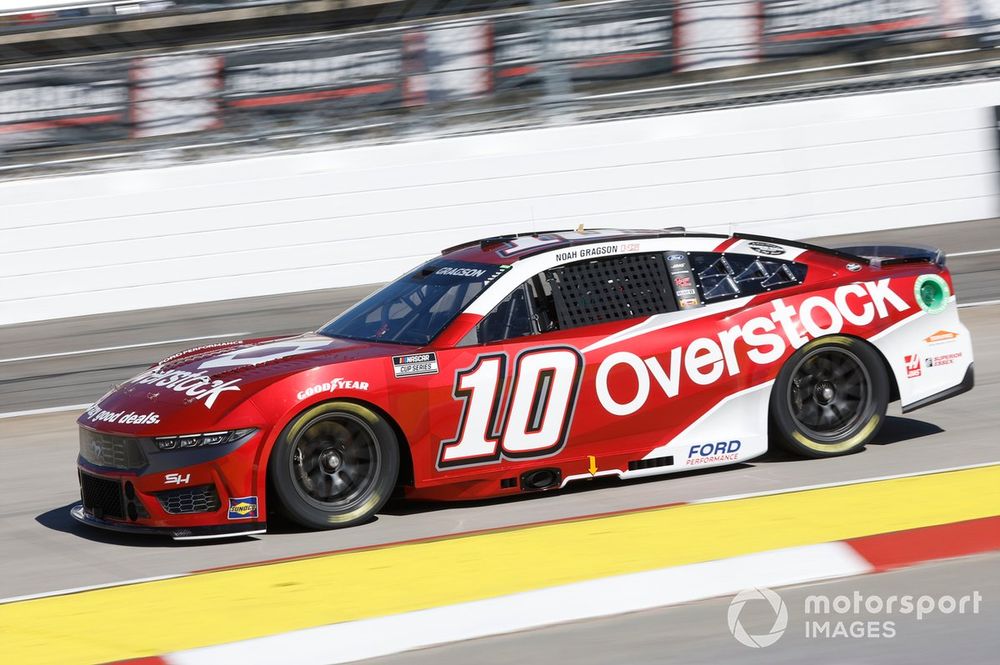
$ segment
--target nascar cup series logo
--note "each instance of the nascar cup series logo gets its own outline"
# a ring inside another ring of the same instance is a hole
[[[786,605],[777,593],[767,588],[759,587],[741,591],[733,599],[730,604],[727,617],[729,629],[732,634],[740,643],[752,648],[761,648],[769,646],[777,642],[785,632],[788,624],[788,613]],[[750,634],[741,622],[741,615],[748,602],[760,600],[766,601],[774,615],[774,621],[769,631],[761,634]]]

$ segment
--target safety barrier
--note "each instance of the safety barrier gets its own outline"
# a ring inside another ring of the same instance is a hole
[[[528,130],[111,173],[0,183],[0,324],[386,281],[444,247],[481,236],[557,228],[682,226],[715,231],[737,230],[797,237],[997,217],[996,130],[992,106],[1000,104],[1000,81],[753,107]]]

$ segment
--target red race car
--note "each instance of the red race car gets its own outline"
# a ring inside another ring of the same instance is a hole
[[[959,321],[951,279],[939,251],[922,247],[876,246],[833,249],[757,236],[670,231],[579,230],[496,237],[451,248],[381,289],[312,334],[200,347],[169,357],[105,395],[81,416],[79,468],[82,502],[71,510],[77,520],[103,528],[195,538],[264,532],[269,508],[278,508],[297,523],[314,528],[346,527],[370,519],[398,488],[407,496],[438,500],[474,499],[559,488],[570,482],[610,475],[625,479],[742,462],[763,454],[770,440],[804,456],[825,457],[858,451],[878,433],[889,401],[899,399],[905,412],[960,394],[974,385],[970,333]]]

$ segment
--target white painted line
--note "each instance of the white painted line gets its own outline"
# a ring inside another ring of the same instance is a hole
[[[12,597],[0,599],[0,605],[5,604],[49,597],[67,595],[101,589],[165,580],[183,576],[180,574],[171,574],[145,578],[135,579],[123,582],[114,582],[73,588]]]
[[[873,572],[873,567],[846,543],[836,542],[762,552],[719,560],[598,579],[430,609],[312,628],[266,637],[166,654],[163,658],[172,665],[214,665],[225,661],[245,665],[284,663],[293,652],[298,665],[344,663],[448,643],[537,628],[544,626],[626,613],[734,594],[749,587],[780,587]]]
[[[996,300],[980,301],[976,302],[962,303],[958,304],[958,308],[962,308],[983,306],[997,305],[1000,304],[1000,299],[994,299]]]
[[[222,338],[238,338],[252,334],[248,332],[229,333],[176,339],[115,346],[46,354],[0,359],[0,364],[16,362],[82,355],[112,351],[131,349],[153,347],[163,345]]]
[[[41,415],[71,411],[83,411],[92,406],[92,402],[83,404],[68,405],[45,408],[0,413],[0,419],[13,418],[17,417]]]
[[[961,252],[949,253],[946,256],[949,258],[953,257],[968,256],[985,254],[994,253],[1000,252],[1000,248],[993,248],[995,249],[978,250]]]
[[[244,536],[266,534],[266,529],[234,533],[204,535],[184,536],[173,536],[172,539],[176,541],[188,541],[211,540],[223,539],[227,538],[231,539]]]
[[[685,505],[712,503],[776,495],[860,484],[952,472],[996,466],[1000,466],[1000,460],[995,461],[935,469],[872,477],[779,489],[771,489],[754,492],[721,496],[687,501]]]

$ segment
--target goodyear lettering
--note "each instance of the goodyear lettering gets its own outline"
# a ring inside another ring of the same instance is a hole
[[[367,382],[348,380],[338,377],[326,382],[311,387],[297,393],[297,398],[301,400],[323,393],[331,393],[340,390],[353,390],[368,391],[369,385]]]
[[[598,367],[596,382],[597,396],[602,406],[612,415],[626,416],[636,412],[645,404],[654,385],[669,399],[678,395],[682,373],[694,384],[705,386],[715,383],[724,376],[734,376],[742,371],[741,363],[748,361],[755,365],[768,365],[784,357],[789,345],[797,350],[810,339],[839,332],[846,322],[856,326],[865,326],[894,312],[904,312],[912,307],[890,288],[890,280],[886,278],[878,281],[840,286],[834,293],[832,300],[821,296],[808,297],[796,308],[779,299],[773,300],[771,315],[755,317],[744,323],[719,332],[716,336],[696,338],[687,345],[672,348],[664,355],[642,358],[630,352],[623,351],[610,354]],[[621,402],[610,394],[608,378],[612,370],[619,366],[626,367],[634,374],[637,384],[635,397]],[[742,359],[736,349],[744,345],[748,347]],[[799,324],[806,334],[800,333]]]

